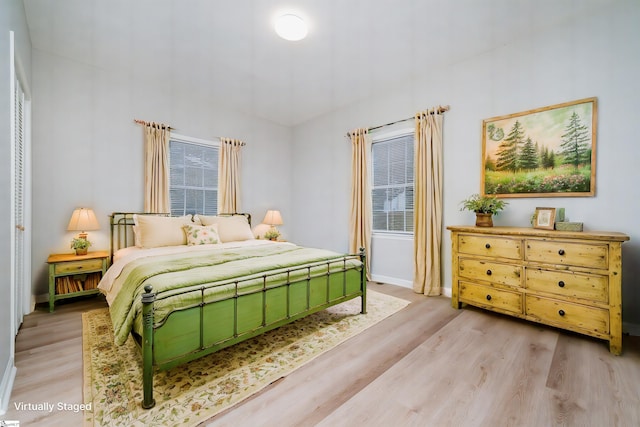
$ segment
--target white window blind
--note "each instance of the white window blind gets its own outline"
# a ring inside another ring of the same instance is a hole
[[[414,173],[413,169],[414,161],[414,134],[410,133],[399,136],[372,141],[372,194],[373,232],[413,233],[413,207]]]
[[[171,214],[175,216],[197,213],[207,215],[217,215],[218,167],[219,146],[197,143],[171,138],[170,143],[170,204]]]

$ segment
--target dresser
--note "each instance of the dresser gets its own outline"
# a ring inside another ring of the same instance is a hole
[[[528,228],[504,227],[450,226],[452,245],[452,304],[454,308],[461,308],[463,303],[591,336],[609,341],[610,353],[620,354],[622,347],[622,313],[621,289],[622,267],[621,245],[630,238],[624,234],[615,232],[569,232]]]

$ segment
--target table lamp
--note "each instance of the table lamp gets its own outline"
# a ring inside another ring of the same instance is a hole
[[[78,208],[73,211],[72,215],[67,228],[68,231],[78,231],[80,232],[77,238],[72,243],[72,248],[76,250],[76,254],[80,255],[82,254],[86,254],[87,249],[90,244],[87,239],[87,235],[86,231],[98,230],[100,227],[95,215],[92,209],[82,208]],[[78,240],[82,240],[86,242],[78,242]]]
[[[271,240],[276,240],[280,234],[275,226],[283,224],[282,218],[280,212],[277,210],[268,210],[263,221],[263,223],[271,226],[270,230],[266,234],[265,232],[265,237]]]

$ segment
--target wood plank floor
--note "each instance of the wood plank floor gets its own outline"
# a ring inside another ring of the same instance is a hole
[[[218,415],[203,425],[212,426],[439,426],[640,426],[640,337],[623,337],[623,356],[611,356],[605,342],[469,307],[455,311],[446,297],[427,298],[414,294],[411,290],[390,285],[369,284],[369,288],[409,300],[411,304],[401,311],[323,355],[233,408]],[[81,312],[106,305],[100,296],[83,300],[60,304],[52,315],[42,308],[26,317],[16,341],[16,363],[18,370],[8,413],[0,419],[20,420],[22,426],[82,426],[82,414],[71,411],[18,411],[14,404],[48,402],[82,403]]]

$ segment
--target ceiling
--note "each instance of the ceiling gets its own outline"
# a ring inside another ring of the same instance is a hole
[[[454,63],[483,53],[535,33],[594,12],[615,0],[236,0],[23,0],[33,48],[99,69],[107,73],[134,74],[136,79],[143,79],[152,72],[154,78],[195,94],[206,88],[206,94],[229,108],[287,126],[295,125],[379,93],[385,93],[413,79],[428,77],[430,67]],[[277,13],[294,10],[309,23],[309,35],[303,41],[293,42],[280,39],[272,29]]]

